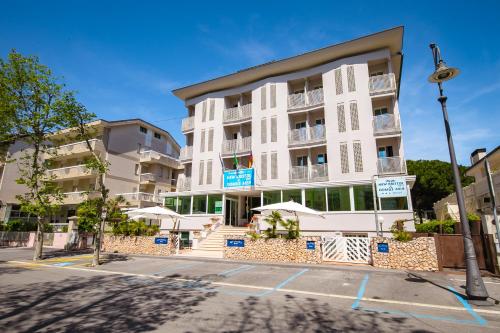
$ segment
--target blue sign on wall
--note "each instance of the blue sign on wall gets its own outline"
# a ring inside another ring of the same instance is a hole
[[[240,187],[253,186],[255,185],[254,176],[254,171],[253,167],[248,169],[241,169],[224,171],[223,178],[223,182],[224,188],[231,188]]]
[[[227,246],[230,247],[244,247],[244,240],[241,239],[235,240],[228,239],[227,242]]]
[[[167,245],[168,243],[168,238],[164,237],[155,237],[155,239],[154,243],[156,244],[163,245]]]
[[[315,241],[306,241],[306,249],[311,250],[315,250]]]
[[[377,243],[377,248],[378,252],[383,253],[387,253],[389,252],[389,248],[388,243]]]

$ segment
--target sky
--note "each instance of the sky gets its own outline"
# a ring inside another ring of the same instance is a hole
[[[12,48],[25,55],[37,55],[69,89],[77,91],[77,97],[89,110],[106,120],[141,118],[169,131],[182,146],[186,142],[180,130],[181,120],[187,113],[182,101],[172,94],[172,89],[213,78],[265,62],[295,55],[400,25],[404,26],[404,63],[399,104],[403,130],[406,159],[436,159],[450,161],[436,86],[426,81],[433,68],[432,55],[428,46],[432,41],[439,44],[444,59],[449,66],[461,68],[461,75],[444,85],[448,100],[449,114],[459,163],[469,165],[469,154],[476,148],[494,149],[500,142],[500,1],[386,1],[382,2],[336,1],[222,1],[71,1],[62,1],[3,1],[0,9],[0,57],[6,58]]]

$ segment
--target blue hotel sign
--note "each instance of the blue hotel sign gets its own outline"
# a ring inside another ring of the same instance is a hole
[[[224,171],[223,178],[223,182],[224,188],[231,188],[242,187],[255,186],[255,173],[253,167],[248,169],[243,169]]]
[[[167,245],[168,243],[168,238],[164,237],[155,237],[154,243],[160,245]]]
[[[389,253],[389,247],[388,243],[377,243],[377,251],[380,253]]]
[[[227,242],[227,247],[244,247],[244,241],[243,239],[239,239],[235,240],[228,239]]]
[[[306,241],[306,249],[309,250],[315,250],[316,246],[315,245],[315,241]]]

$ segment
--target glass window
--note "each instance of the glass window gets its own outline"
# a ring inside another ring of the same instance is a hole
[[[328,211],[350,211],[351,207],[350,206],[350,202],[349,187],[337,187],[333,188],[327,188],[328,200]]]
[[[408,210],[407,197],[397,197],[395,198],[381,198],[381,202],[382,210]]]
[[[154,132],[154,137],[157,139],[161,140],[161,134],[157,133],[158,132]]]
[[[172,197],[166,197],[165,200],[164,204],[166,208],[170,209],[174,211],[176,211],[176,199],[178,198]]]
[[[140,126],[140,132],[146,134],[147,132],[147,128],[146,128],[142,126]]]
[[[183,214],[190,214],[190,211],[191,197],[187,196],[185,197],[179,197],[178,200],[178,213]]]
[[[295,190],[283,190],[283,202],[286,202],[292,200],[299,203],[302,203],[302,197],[300,188]]]
[[[208,214],[222,214],[222,195],[208,195]]]
[[[325,189],[323,188],[320,188],[316,189],[306,189],[305,192],[305,201],[306,199],[305,205],[310,208],[320,211],[326,211],[326,202]]]
[[[370,185],[361,185],[359,186],[353,186],[354,192],[355,211],[360,211],[373,210],[373,195],[372,186]]]
[[[206,195],[202,195],[204,196],[193,196],[193,214],[206,214],[206,206],[207,200]]]
[[[263,193],[264,205],[266,205],[276,203],[280,203],[281,201],[281,192],[279,191],[268,191],[270,192],[265,192]]]

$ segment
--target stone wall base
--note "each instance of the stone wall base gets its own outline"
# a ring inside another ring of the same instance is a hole
[[[116,236],[105,234],[102,245],[102,251],[106,252],[130,254],[139,254],[150,255],[167,256],[173,254],[175,250],[172,245],[171,239],[170,238],[167,245],[155,244],[155,236]]]

